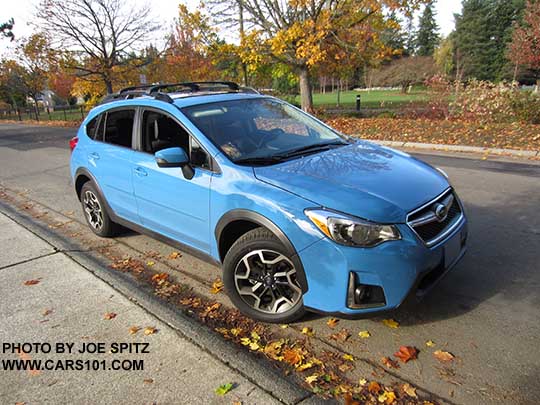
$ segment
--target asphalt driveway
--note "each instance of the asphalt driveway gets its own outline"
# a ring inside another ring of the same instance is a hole
[[[353,321],[341,320],[339,325],[351,331],[353,337],[342,344],[329,340],[330,330],[326,324],[327,318],[314,315],[308,317],[299,325],[312,327],[317,338],[359,357],[367,357],[374,362],[380,362],[380,357],[392,355],[400,345],[414,345],[421,350],[421,358],[392,371],[396,375],[435,394],[449,403],[471,404],[482,403],[537,403],[540,395],[540,299],[540,165],[519,161],[486,160],[449,156],[422,154],[417,157],[446,170],[463,201],[470,220],[469,252],[462,262],[421,303],[413,303],[385,317],[392,317],[401,323],[398,329],[390,329],[377,318]],[[30,198],[57,212],[75,212],[75,220],[83,221],[79,205],[70,183],[68,167],[69,155],[68,139],[74,135],[75,128],[36,127],[0,124],[0,185],[25,193]],[[219,270],[184,254],[183,272],[192,279],[210,283]],[[139,251],[164,249],[164,245],[141,235],[130,233],[119,238],[128,246]],[[429,354],[436,348],[452,352],[457,358],[451,367],[442,366]],[[369,339],[360,339],[357,332],[367,330],[372,334]],[[437,345],[432,349],[424,345],[430,339]]]

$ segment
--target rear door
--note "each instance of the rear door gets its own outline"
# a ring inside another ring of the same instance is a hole
[[[204,151],[200,145],[177,120],[167,113],[158,109],[147,108],[140,111],[140,134],[137,149],[134,153],[133,180],[140,221],[145,227],[207,253],[210,251],[209,211],[210,197],[210,186],[212,173],[209,155]],[[189,179],[185,178],[180,168],[159,168],[155,160],[154,153],[170,147],[182,147],[191,159],[191,164],[195,172],[194,178]]]
[[[138,222],[137,208],[133,190],[132,174],[134,133],[136,109],[132,108],[120,108],[108,110],[101,114],[98,127],[93,140],[87,149],[87,156],[90,170],[95,177],[109,205],[117,215],[132,222]]]

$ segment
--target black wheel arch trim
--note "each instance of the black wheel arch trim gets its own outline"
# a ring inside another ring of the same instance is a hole
[[[292,243],[286,235],[276,224],[266,217],[254,211],[243,209],[233,209],[222,216],[218,222],[215,229],[215,236],[218,248],[219,249],[221,237],[224,229],[232,222],[242,220],[249,221],[266,228],[275,235],[284,246],[291,257],[297,269],[297,277],[303,293],[308,292],[308,283],[302,263],[298,254]]]

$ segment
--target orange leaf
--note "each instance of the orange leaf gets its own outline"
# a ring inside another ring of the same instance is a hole
[[[172,252],[168,257],[173,260],[179,258],[177,257],[181,257],[181,254],[178,252]]]
[[[398,358],[403,362],[406,363],[411,360],[413,360],[417,358],[418,351],[419,350],[414,347],[408,346],[400,346],[399,351],[398,351],[393,355]]]
[[[144,334],[147,335],[151,335],[157,333],[158,330],[154,327],[146,327],[144,330]]]
[[[137,326],[133,326],[129,329],[129,333],[132,335],[137,333],[141,328]]]
[[[327,322],[328,327],[332,328],[332,329],[336,327],[339,321],[338,319],[334,318],[330,318]]]
[[[27,286],[35,285],[41,282],[40,281],[39,279],[30,279],[32,280],[28,280],[23,283],[26,287]]]
[[[376,394],[381,391],[381,387],[380,384],[374,381],[373,381],[369,383],[368,387],[368,391],[373,394]]]
[[[351,336],[350,332],[346,329],[343,328],[338,332],[331,335],[330,338],[335,340],[338,341],[343,342],[347,341],[350,336]]]
[[[436,350],[433,354],[436,359],[442,362],[447,362],[451,361],[456,357],[450,353],[446,351]]]
[[[107,312],[109,313],[105,313],[104,318],[106,320],[110,320],[114,319],[117,315],[116,313],[112,312]]]
[[[216,278],[213,283],[210,291],[212,294],[216,294],[223,290],[224,286],[224,285],[221,279],[220,278]]]
[[[299,364],[303,359],[303,356],[301,352],[298,348],[294,348],[296,349],[285,349],[282,354],[283,356],[283,360],[287,363],[293,365]]]

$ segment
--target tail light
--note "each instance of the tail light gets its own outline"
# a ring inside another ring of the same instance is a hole
[[[71,138],[69,142],[69,144],[71,152],[74,150],[77,145],[78,141],[78,137],[76,136],[72,138]]]

